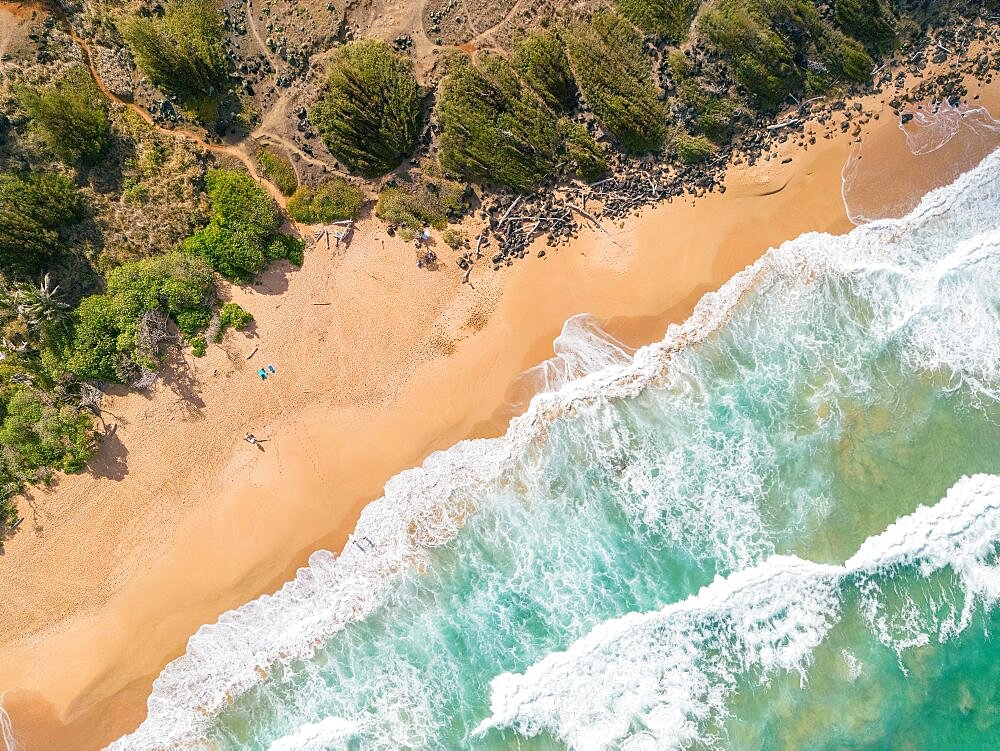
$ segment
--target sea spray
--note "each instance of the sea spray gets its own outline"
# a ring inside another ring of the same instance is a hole
[[[465,442],[392,479],[383,498],[364,509],[357,531],[376,542],[368,554],[349,547],[339,558],[321,552],[282,590],[229,613],[191,638],[187,654],[167,667],[155,684],[145,724],[113,748],[261,748],[332,716],[353,723],[365,748],[511,746],[513,738],[469,735],[488,715],[490,678],[520,672],[573,644],[601,622],[686,600],[719,575],[732,576],[783,553],[835,567],[869,537],[921,503],[933,503],[962,473],[997,470],[997,360],[1000,344],[996,218],[1000,195],[1000,157],[993,156],[954,185],[929,195],[912,215],[900,221],[873,223],[839,239],[813,233],[781,246],[700,302],[691,318],[623,365],[610,365],[537,396],[501,439]],[[978,321],[973,347],[967,332],[940,332],[937,323]]]

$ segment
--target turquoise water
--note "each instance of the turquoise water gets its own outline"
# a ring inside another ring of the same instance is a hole
[[[578,358],[597,370],[540,395],[504,439],[463,443],[393,480],[360,520],[357,540],[339,559],[320,552],[292,584],[202,629],[156,683],[147,723],[115,748],[308,749],[689,749],[999,748],[1000,738],[1000,653],[992,643],[1000,614],[1000,349],[1000,152],[901,220],[868,224],[843,237],[809,234],[773,252],[701,304],[690,322],[632,356],[581,336],[575,345],[607,356]]]

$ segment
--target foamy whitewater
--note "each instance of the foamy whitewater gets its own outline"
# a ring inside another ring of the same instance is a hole
[[[339,557],[319,551],[292,582],[202,628],[156,681],[146,722],[112,749],[627,749],[999,748],[1000,744],[1000,655],[991,640],[1000,622],[1000,161],[999,151],[901,219],[870,222],[842,237],[809,233],[776,249],[702,301],[686,324],[670,327],[663,341],[631,353],[584,317],[568,322],[554,358],[535,371],[540,392],[502,438],[463,442],[393,479],[361,516],[355,540]]]

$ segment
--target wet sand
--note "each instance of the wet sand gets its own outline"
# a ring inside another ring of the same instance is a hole
[[[633,346],[658,339],[669,322],[684,320],[698,300],[775,245],[810,230],[840,233],[851,229],[841,197],[842,170],[854,145],[852,135],[839,134],[802,151],[787,143],[771,161],[730,171],[726,193],[660,205],[622,223],[605,225],[611,236],[592,230],[543,259],[531,258],[495,274],[483,264],[472,275],[473,288],[462,285],[455,264],[430,272],[416,269],[413,248],[381,234],[377,225],[366,221],[347,250],[313,248],[301,270],[269,270],[260,285],[231,294],[257,318],[251,338],[234,333],[202,359],[177,358],[152,394],[121,394],[107,400],[105,420],[118,426],[85,475],[64,478],[23,505],[26,522],[0,562],[4,633],[0,637],[0,686],[19,741],[25,751],[98,748],[141,723],[152,681],[166,663],[182,653],[188,635],[226,610],[282,585],[316,548],[341,549],[363,506],[378,495],[387,478],[466,437],[498,435],[529,394],[517,393],[518,374],[551,355],[551,343],[568,317],[591,312],[614,335]],[[902,134],[879,96],[866,104],[883,116],[864,127],[864,139]],[[885,168],[887,181],[914,181],[922,171],[914,160],[897,159]],[[256,378],[256,369],[273,361],[279,372],[265,383]],[[268,438],[261,451],[240,439],[246,431]]]

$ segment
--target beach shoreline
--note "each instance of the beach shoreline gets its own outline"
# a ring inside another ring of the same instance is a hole
[[[0,596],[13,607],[0,653],[0,690],[23,748],[96,748],[133,729],[142,720],[150,684],[165,664],[182,653],[188,635],[223,612],[278,587],[318,548],[341,550],[363,506],[377,496],[388,477],[465,438],[499,435],[527,395],[510,393],[520,373],[551,355],[551,342],[569,316],[587,311],[606,324],[607,331],[633,347],[661,337],[667,324],[685,319],[705,292],[714,290],[773,246],[808,231],[847,232],[851,227],[841,197],[842,172],[857,139],[846,131],[805,150],[782,144],[777,158],[729,170],[725,192],[658,205],[601,232],[588,231],[570,245],[497,274],[487,271],[472,276],[474,289],[461,285],[455,269],[427,272],[416,270],[411,246],[381,235],[372,221],[364,222],[349,249],[338,253],[320,246],[309,252],[302,271],[269,271],[260,284],[232,295],[257,318],[257,340],[233,335],[201,361],[178,359],[151,396],[119,394],[105,405],[119,429],[94,460],[97,473],[61,479],[53,492],[36,493],[34,527],[10,540],[0,566]],[[864,125],[862,139],[899,129],[883,94],[865,100],[882,118]],[[912,189],[924,193],[929,170],[910,165]],[[267,383],[255,380],[256,368],[273,360],[279,372]],[[239,440],[246,430],[271,439],[259,450]]]

